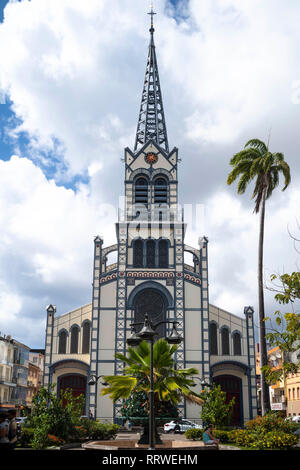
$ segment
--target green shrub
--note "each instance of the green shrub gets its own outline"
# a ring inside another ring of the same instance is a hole
[[[90,433],[89,437],[93,440],[106,440],[115,439],[117,433],[119,429],[119,426],[115,424],[110,424],[102,423],[95,421],[94,421],[92,427],[91,425]]]
[[[246,423],[246,429],[250,431],[255,431],[263,433],[274,431],[281,431],[285,433],[293,433],[295,429],[294,424],[286,420],[275,413],[269,413],[262,417],[260,416]]]
[[[298,435],[289,434],[279,431],[271,431],[252,442],[251,441],[250,448],[259,450],[266,449],[289,449],[298,443]]]
[[[231,431],[226,430],[214,429],[213,431],[213,435],[216,439],[220,439],[218,440],[223,443],[227,443],[231,442]]]
[[[17,446],[19,447],[26,448],[31,446],[31,442],[33,438],[34,433],[34,429],[32,428],[26,427],[22,427],[22,430],[20,438],[18,440]]]
[[[238,430],[230,432],[230,438],[232,442],[239,446],[258,450],[279,449],[288,449],[297,444],[298,440],[298,436],[290,433],[286,433],[280,430],[275,430],[267,432],[261,432],[260,430],[254,429],[250,430],[246,429],[244,430]]]
[[[238,445],[239,446],[246,447],[250,447],[250,445],[255,439],[255,434],[250,432],[246,430],[238,429],[239,430],[230,431],[228,436],[230,441]]]
[[[191,428],[193,429],[188,429],[185,433],[185,435],[186,439],[193,440],[202,440],[203,430],[201,429],[197,429]]]

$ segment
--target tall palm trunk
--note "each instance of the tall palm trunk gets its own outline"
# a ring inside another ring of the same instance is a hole
[[[259,310],[259,327],[260,349],[260,362],[261,368],[268,363],[267,351],[266,336],[266,331],[264,317],[265,319],[264,300],[263,273],[263,254],[264,232],[265,211],[266,193],[267,189],[266,186],[263,192],[261,205],[260,212],[260,229],[259,234],[258,257],[258,288]],[[262,415],[265,415],[270,409],[269,388],[266,382],[265,374],[261,369],[261,399]]]

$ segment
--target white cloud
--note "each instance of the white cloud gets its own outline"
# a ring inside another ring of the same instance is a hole
[[[124,147],[133,145],[146,60],[149,20],[145,13],[148,3],[134,0],[90,0],[86,3],[79,0],[25,0],[9,3],[5,9],[5,21],[0,27],[0,87],[9,95],[20,124],[9,131],[18,149],[24,131],[30,142],[25,151],[0,164],[1,287],[1,318],[11,318],[6,326],[32,340],[33,335],[25,324],[27,318],[39,319],[34,325],[34,331],[43,337],[44,305],[56,303],[60,312],[90,300],[92,261],[92,237],[98,233],[104,236],[106,245],[114,242],[116,214],[108,204],[116,204],[118,196],[122,192],[123,165],[120,161]],[[164,0],[158,0],[155,6],[159,13],[155,18],[155,37],[170,145],[178,145],[183,158],[179,176],[180,202],[199,201],[205,204],[205,233],[210,241],[210,300],[228,310],[240,313],[244,304],[256,304],[256,279],[258,218],[252,214],[251,198],[235,196],[233,187],[226,189],[229,157],[254,136],[264,139],[272,126],[271,148],[283,152],[292,169],[293,183],[286,193],[277,192],[267,205],[265,260],[266,273],[294,269],[296,256],[285,228],[299,216],[299,136],[298,127],[300,107],[296,105],[294,84],[300,77],[298,0],[290,0],[287,4],[277,0],[191,0],[184,12],[190,15],[178,22],[166,14]],[[196,243],[200,234],[187,227],[187,243]],[[80,177],[75,189],[66,189],[66,179]],[[52,166],[57,170],[52,180],[46,179]]]

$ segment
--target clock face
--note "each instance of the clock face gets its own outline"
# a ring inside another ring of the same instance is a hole
[[[147,153],[145,157],[145,161],[149,164],[153,164],[157,162],[158,160],[158,156],[152,152],[148,153]]]

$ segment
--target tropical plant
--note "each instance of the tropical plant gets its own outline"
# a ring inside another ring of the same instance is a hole
[[[255,201],[254,213],[260,212],[260,223],[258,253],[258,289],[259,311],[260,347],[261,363],[261,367],[266,366],[268,362],[266,339],[264,300],[263,275],[263,251],[265,211],[266,200],[271,197],[273,190],[279,185],[279,177],[282,172],[285,184],[283,190],[287,188],[291,180],[289,165],[285,162],[283,153],[271,153],[269,150],[269,142],[267,145],[259,139],[251,139],[246,144],[244,149],[234,155],[230,160],[230,164],[233,168],[228,176],[227,183],[229,186],[239,177],[237,188],[238,194],[243,194],[250,183],[254,180],[255,185],[252,197]],[[264,415],[270,407],[268,388],[265,378],[264,370],[262,368],[261,375],[262,405],[262,414]]]
[[[186,431],[185,434],[186,439],[191,440],[202,440],[203,432],[205,432],[201,429],[191,428]]]
[[[228,404],[226,401],[226,393],[222,391],[220,385],[213,384],[212,390],[206,390],[202,392],[201,397],[203,401],[201,413],[201,419],[205,425],[212,424],[219,427],[228,425],[231,419],[233,408],[235,400],[234,397]]]
[[[181,369],[175,369],[173,355],[177,349],[176,345],[170,346],[165,339],[160,339],[154,343],[153,350],[154,403],[155,416],[159,408],[158,404],[162,401],[169,401],[176,406],[184,398],[193,403],[201,404],[202,400],[197,394],[191,391],[189,387],[194,385],[194,381],[190,377],[199,374],[196,368]],[[150,346],[146,341],[142,341],[136,348],[128,347],[128,357],[121,354],[116,354],[115,357],[126,364],[123,371],[123,375],[111,376],[105,376],[104,379],[109,385],[101,390],[102,395],[109,395],[114,402],[121,398],[126,399],[130,398],[133,392],[145,392],[148,397],[146,408],[149,414],[150,373]]]
[[[74,431],[74,427],[78,420],[82,412],[84,400],[83,395],[78,397],[73,397],[71,390],[62,391],[59,397],[54,393],[55,383],[48,388],[41,387],[38,392],[33,398],[32,403],[32,410],[26,421],[28,421],[27,425],[34,429],[32,441],[33,448],[38,449],[46,447],[49,441],[48,434],[53,435],[59,439],[68,440]]]
[[[272,318],[266,317],[265,321],[269,320],[268,332],[266,335],[269,345],[273,347],[279,347],[282,354],[282,363],[280,368],[273,369],[270,365],[264,366],[264,370],[267,383],[272,384],[282,379],[285,380],[289,373],[297,373],[300,365],[300,357],[298,357],[298,353],[300,342],[300,315],[294,303],[300,300],[300,272],[294,272],[291,274],[271,275],[272,284],[280,282],[269,290],[276,291],[275,299],[281,304],[291,304],[291,308],[292,312],[283,313],[279,310],[275,312],[274,316],[275,320],[275,325]]]
[[[144,391],[138,391],[139,386],[139,382],[138,385],[132,392],[129,398],[124,401],[120,409],[120,413],[124,418],[129,420],[132,424],[137,425],[144,425],[147,418],[148,420],[148,394]],[[177,406],[173,405],[171,401],[161,401],[156,403],[157,407],[156,411],[156,415],[161,418],[156,418],[156,425],[160,425],[163,424],[172,418],[174,419],[178,418],[178,411]],[[142,379],[138,379],[139,381]]]

